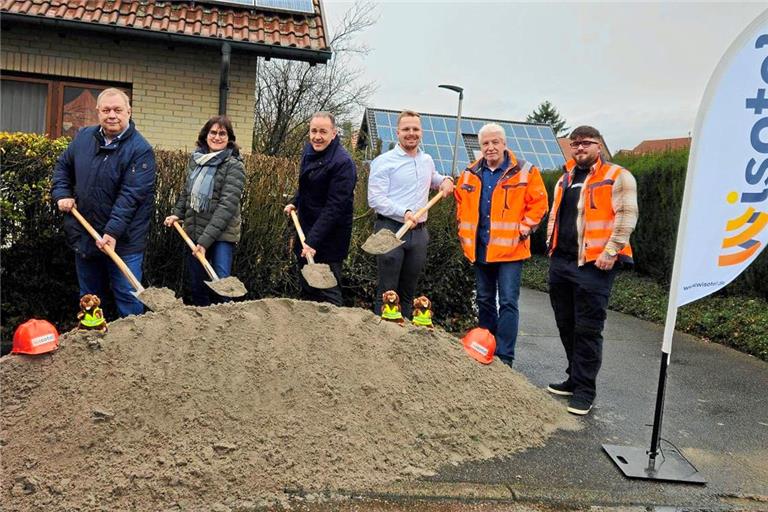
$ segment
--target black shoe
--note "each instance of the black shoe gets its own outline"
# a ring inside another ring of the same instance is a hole
[[[577,396],[573,396],[568,400],[567,412],[577,415],[585,415],[589,413],[592,407],[592,400],[583,397]]]
[[[573,396],[574,386],[569,380],[567,380],[561,383],[552,383],[548,385],[547,389],[550,393],[562,396]]]
[[[512,368],[513,366],[514,359],[506,356],[503,356],[499,355],[499,360],[504,364]]]

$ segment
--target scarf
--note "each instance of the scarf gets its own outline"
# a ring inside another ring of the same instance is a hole
[[[191,208],[198,213],[207,212],[209,209],[214,187],[214,177],[218,166],[228,158],[232,153],[232,149],[228,148],[217,152],[203,153],[198,150],[193,153],[193,160],[197,165],[191,173],[187,182],[187,191],[190,196]]]

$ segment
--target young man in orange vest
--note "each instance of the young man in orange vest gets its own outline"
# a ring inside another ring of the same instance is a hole
[[[596,380],[602,361],[602,335],[608,303],[616,270],[620,263],[632,264],[632,252],[628,240],[635,226],[638,215],[635,179],[626,169],[603,160],[600,151],[601,135],[594,127],[580,126],[570,134],[572,157],[565,165],[565,172],[557,183],[547,230],[548,250],[550,257],[549,294],[560,336],[568,362],[566,371],[568,378],[562,383],[550,384],[547,389],[554,394],[570,397],[567,409],[571,414],[584,415],[590,412],[596,393]]]
[[[523,261],[531,257],[529,236],[547,212],[547,193],[538,169],[529,162],[517,158],[511,150],[507,149],[504,128],[491,122],[482,127],[478,134],[483,157],[464,170],[460,176],[454,192],[457,205],[458,233],[464,255],[474,264],[476,281],[479,326],[488,329],[496,338],[496,353],[503,362],[511,367],[514,360],[519,318],[518,303],[521,274]]]

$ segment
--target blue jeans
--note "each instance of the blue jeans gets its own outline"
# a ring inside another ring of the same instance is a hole
[[[93,257],[86,258],[76,255],[76,267],[81,297],[86,294],[94,294],[104,299],[106,291],[106,285],[109,281],[112,290],[119,315],[123,317],[130,315],[138,315],[144,313],[144,306],[131,292],[135,291],[128,280],[110,258],[104,254],[99,254]],[[142,278],[142,267],[144,256],[143,252],[124,255],[120,257],[140,282]]]
[[[475,268],[479,326],[487,329],[496,336],[496,355],[510,359],[514,359],[518,330],[519,316],[518,303],[523,262],[519,261],[495,263],[476,263]],[[498,310],[497,307],[497,290],[498,292]]]
[[[190,251],[188,254],[188,266],[192,296],[192,304],[198,306],[207,306],[213,303],[218,303],[232,300],[223,298],[211,290],[204,282],[211,280],[201,263]],[[231,242],[214,242],[207,250],[205,256],[220,279],[230,276],[232,266],[235,244]]]

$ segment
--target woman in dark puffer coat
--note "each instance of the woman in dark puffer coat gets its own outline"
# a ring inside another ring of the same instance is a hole
[[[170,216],[165,219],[164,224],[171,228],[174,221],[183,221],[184,229],[196,244],[195,253],[190,252],[187,266],[189,270],[193,305],[206,306],[223,299],[211,291],[204,282],[209,278],[194,254],[199,252],[209,260],[219,278],[230,277],[235,245],[241,238],[241,201],[245,180],[245,170],[230,120],[225,116],[214,116],[207,121],[199,133],[196,151],[192,154],[187,169],[185,185]]]

